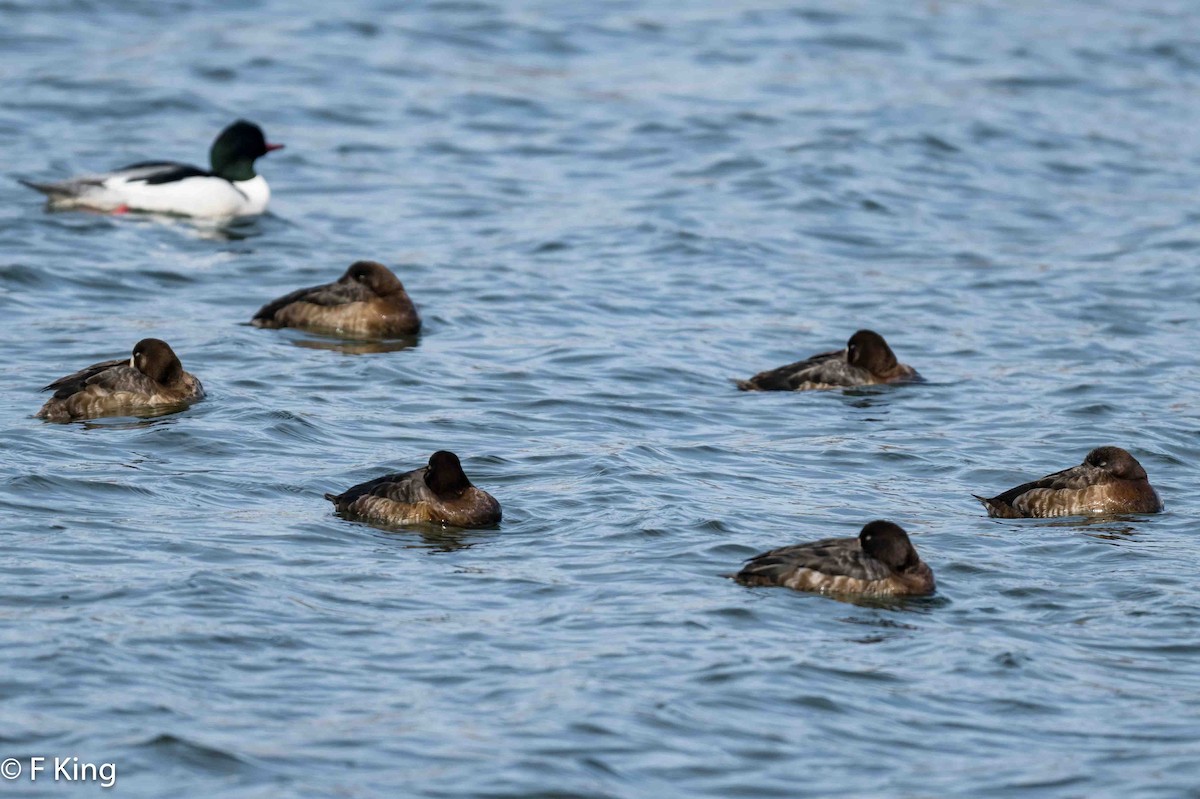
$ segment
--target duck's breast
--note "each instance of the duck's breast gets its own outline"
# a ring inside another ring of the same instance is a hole
[[[467,528],[472,527],[485,527],[499,523],[502,517],[501,507],[498,501],[488,493],[473,486],[465,491],[459,498],[451,501],[435,501],[431,503],[431,512],[436,522],[450,526]]]
[[[260,174],[251,179],[244,181],[238,181],[231,183],[245,198],[242,208],[237,213],[241,215],[256,215],[264,213],[268,207],[271,194],[267,181]]]

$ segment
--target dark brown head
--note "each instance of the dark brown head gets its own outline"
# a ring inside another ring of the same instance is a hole
[[[919,564],[920,560],[905,531],[899,526],[888,521],[876,520],[865,525],[860,532],[859,537],[860,544],[864,552],[883,563],[894,571],[903,572]]]
[[[846,354],[847,362],[851,364],[867,370],[874,374],[886,374],[896,368],[897,360],[893,352],[882,336],[870,330],[858,330],[848,341]]]
[[[169,345],[162,340],[150,338],[139,341],[135,346],[129,364],[134,368],[161,385],[174,385],[182,379],[183,369],[180,361]]]
[[[473,486],[462,469],[459,459],[455,454],[447,451],[437,451],[430,457],[424,479],[429,488],[440,498],[446,500],[458,498],[468,488]]]
[[[341,278],[341,282],[354,282],[364,285],[377,295],[382,296],[404,292],[404,288],[401,282],[387,267],[380,263],[372,261],[358,261],[351,265]]]
[[[1128,452],[1122,448],[1110,446],[1104,446],[1092,450],[1085,459],[1084,464],[1104,470],[1115,478],[1127,480],[1147,480],[1147,474],[1139,462]]]

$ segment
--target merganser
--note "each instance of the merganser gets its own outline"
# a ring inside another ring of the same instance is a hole
[[[268,205],[270,190],[265,179],[254,171],[254,160],[273,150],[281,149],[284,145],[267,143],[260,127],[240,119],[228,127],[215,139],[210,151],[211,171],[169,160],[140,162],[107,173],[79,177],[56,183],[19,182],[48,196],[51,209],[84,209],[110,213],[122,213],[130,211],[210,218],[249,216],[263,213]]]

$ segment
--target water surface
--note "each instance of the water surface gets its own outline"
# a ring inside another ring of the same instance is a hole
[[[1198,319],[1200,64],[1196,9],[1186,2],[755,3],[345,2],[160,3],[15,0],[0,5],[0,129],[5,141],[0,189],[0,501],[2,534],[0,756],[68,755],[118,765],[118,795],[443,797],[1200,796],[1200,700],[1195,468],[1200,452]],[[275,192],[271,215],[233,227],[47,212],[13,177],[50,179],[154,157],[202,161],[215,132],[242,115],[288,146],[260,163]],[[747,590],[719,577],[759,550],[813,538],[852,534],[878,516],[903,524],[940,581],[933,599],[859,606],[780,590]],[[393,264],[427,321],[418,343],[378,352],[244,324],[264,301],[334,277],[360,257]],[[41,385],[149,336],[168,339],[210,399],[174,416],[54,426],[34,419]],[[498,530],[388,532],[336,518],[322,493],[423,463],[439,447],[459,452],[472,479],[502,500],[506,518]],[[1164,515],[1101,521],[989,521],[972,498],[1078,463],[1091,446],[1114,443],[1133,451],[1168,504]],[[930,382],[893,391],[741,395],[729,380],[839,346],[857,327],[878,329]],[[57,795],[73,788],[16,780],[11,795]]]

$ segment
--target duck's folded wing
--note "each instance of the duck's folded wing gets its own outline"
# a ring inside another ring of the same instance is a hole
[[[118,359],[94,364],[57,380],[44,387],[43,391],[54,390],[54,399],[61,399],[73,395],[91,383],[97,381],[103,382],[114,377],[107,374],[111,371],[115,371],[122,366],[144,378],[144,375],[128,366],[128,361],[124,359]]]
[[[759,373],[748,380],[738,382],[739,388],[746,390],[774,390],[789,391],[806,382],[812,382],[804,376],[835,360],[844,360],[844,350],[818,354],[804,360]]]
[[[253,320],[270,320],[282,309],[296,302],[300,302],[329,307],[338,306],[356,302],[366,302],[375,296],[364,286],[355,282],[339,282],[332,283],[296,290],[265,305],[254,315]]]
[[[347,505],[364,496],[376,496],[403,503],[413,503],[425,498],[428,490],[424,480],[425,467],[410,472],[386,475],[355,486],[336,496],[326,495],[340,505]]]
[[[1103,480],[1104,475],[1102,471],[1086,465],[1079,465],[1015,487],[993,498],[992,501],[1011,505],[1022,495],[1032,490],[1039,489],[1047,489],[1056,491],[1065,490],[1082,490]]]
[[[114,171],[103,177],[110,178],[120,178],[127,182],[143,182],[150,185],[163,184],[182,180],[193,177],[213,177],[212,173],[194,166],[177,162],[163,161],[147,161],[129,165]]]
[[[869,372],[857,366],[848,363],[845,358],[845,350],[834,353],[829,353],[819,361],[814,359],[809,367],[798,372],[792,377],[793,387],[809,384],[850,387],[859,386],[872,382]]]
[[[832,576],[844,576],[865,580],[876,580],[888,576],[886,569],[874,559],[865,556],[855,538],[836,538],[785,547],[761,554],[749,560],[737,576],[739,581],[757,584],[778,584],[797,571],[805,569]]]

